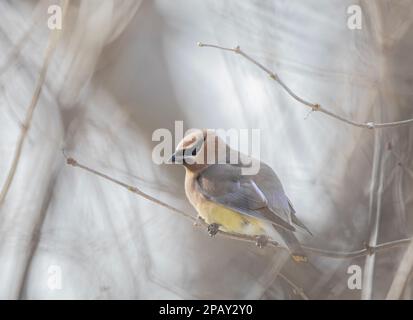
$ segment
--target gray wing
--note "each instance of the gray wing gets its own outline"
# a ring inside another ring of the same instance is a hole
[[[269,208],[280,215],[285,219],[287,219],[290,224],[297,226],[307,231],[311,235],[312,235],[311,231],[300,221],[296,215],[296,212],[291,202],[285,193],[281,183],[278,177],[272,169],[266,164],[261,162],[260,170],[258,174],[254,178],[258,186],[262,191],[265,195],[267,199]]]
[[[268,202],[268,206],[273,212],[277,214],[283,219],[287,221],[292,225],[292,216],[295,212],[290,201],[286,195],[284,191],[283,187],[278,177],[272,169],[272,168],[265,164],[261,162],[259,172],[253,178],[257,185],[263,192]]]
[[[267,168],[263,166],[258,174],[253,176],[242,175],[240,166],[236,166],[229,164],[216,164],[209,167],[198,176],[198,189],[206,198],[229,208],[243,214],[267,221],[281,226],[291,231],[295,231],[294,227],[291,223],[290,215],[291,211],[288,199],[282,191],[282,186],[275,174],[267,165]],[[273,174],[264,179],[264,176],[269,174],[268,167]],[[272,180],[272,189],[269,180]],[[274,186],[278,186],[278,188],[273,188]],[[273,176],[277,179],[273,180]]]

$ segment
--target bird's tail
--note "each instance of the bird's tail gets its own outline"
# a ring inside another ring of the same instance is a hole
[[[292,259],[296,262],[300,263],[304,262],[304,263],[308,262],[308,258],[301,246],[300,243],[292,231],[286,229],[282,227],[275,225],[273,225],[276,230],[280,235],[284,241],[290,251]]]

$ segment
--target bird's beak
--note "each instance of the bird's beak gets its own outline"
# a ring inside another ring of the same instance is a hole
[[[167,163],[172,164],[178,163],[181,164],[183,163],[184,155],[184,154],[183,150],[177,150],[171,157],[167,162]]]

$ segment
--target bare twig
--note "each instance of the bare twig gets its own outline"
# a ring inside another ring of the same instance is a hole
[[[409,167],[405,166],[402,159],[394,149],[392,144],[390,141],[387,145],[387,150],[395,157],[397,161],[397,165],[393,169],[395,179],[394,188],[394,196],[397,202],[395,206],[395,218],[397,221],[399,231],[400,229],[404,234],[406,231],[406,222],[407,216],[406,207],[408,203],[408,199],[405,197],[403,189],[405,176],[405,170],[409,172],[412,178],[413,176],[413,171]]]
[[[350,259],[355,258],[366,256],[375,253],[398,247],[402,247],[408,245],[413,238],[407,238],[405,239],[400,239],[392,241],[379,244],[375,246],[371,247],[369,245],[365,245],[365,248],[353,251],[346,252],[342,251],[336,251],[320,249],[312,247],[303,246],[302,245],[303,249],[316,255],[332,258],[346,258]]]
[[[406,251],[396,272],[392,283],[386,298],[392,300],[396,299],[400,299],[401,296],[408,281],[409,276],[413,269],[413,242],[412,240]]]
[[[409,174],[412,179],[413,177],[413,171],[410,167],[406,166],[401,156],[392,148],[390,150],[393,155],[394,155],[398,162],[397,164],[401,167]]]
[[[13,61],[17,59],[22,48],[26,41],[28,40],[32,30],[36,24],[37,23],[32,23],[27,29],[24,33],[22,37],[16,42],[10,51],[6,56],[5,60],[1,66],[0,64],[0,75],[2,75],[9,67],[13,65]]]
[[[400,299],[408,281],[409,277],[413,270],[413,241],[412,241],[405,252],[403,257],[399,265],[389,290],[387,294],[386,298],[391,300],[396,299]],[[390,147],[391,153],[396,157],[399,166],[400,166],[409,173],[412,178],[413,176],[413,171],[409,167],[404,165],[402,157]],[[400,196],[402,196],[400,190],[399,192]]]
[[[372,247],[377,245],[379,227],[381,211],[382,197],[384,181],[384,169],[385,159],[381,156],[382,142],[382,136],[380,131],[374,131],[374,146],[373,165],[372,170],[370,191],[369,208],[369,231],[368,246]],[[371,254],[366,256],[363,275],[363,282],[361,298],[365,300],[370,300],[373,292],[374,264],[375,266],[375,251]],[[385,156],[389,155],[385,152]]]
[[[305,293],[303,289],[299,287],[292,281],[290,279],[280,272],[278,275],[281,278],[291,287],[292,287],[295,292],[304,300],[309,300],[309,298]]]
[[[136,187],[127,184],[80,163],[72,157],[67,157],[63,151],[67,164],[72,166],[77,167],[103,178],[125,188],[130,191],[148,200],[166,208],[192,221],[195,226],[202,226],[206,227],[207,225],[203,220],[199,219],[193,215],[172,206],[145,193]],[[368,255],[379,251],[383,251],[387,249],[403,246],[411,242],[411,238],[407,239],[403,239],[380,244],[373,247],[366,247],[362,249],[349,252],[340,252],[304,246],[303,247],[304,250],[315,255],[333,258],[346,258],[350,259]],[[250,236],[233,233],[224,232],[219,229],[218,234],[226,238],[228,238],[253,243],[257,243],[257,238],[253,236]],[[285,250],[289,250],[282,246],[276,241],[269,239],[267,244],[273,247]]]
[[[413,118],[405,120],[384,123],[368,122],[363,123],[361,122],[357,122],[335,113],[326,109],[317,103],[312,103],[302,98],[296,94],[280,79],[278,75],[257,61],[241,50],[239,46],[232,48],[222,47],[217,45],[207,44],[202,43],[198,42],[198,46],[203,47],[210,47],[233,52],[240,55],[252,63],[268,74],[270,78],[277,82],[289,95],[297,101],[306,106],[311,108],[313,112],[314,111],[318,111],[336,119],[343,122],[357,127],[371,129],[401,126],[409,124],[413,124]]]
[[[52,57],[61,33],[58,29],[50,32],[47,48],[46,48],[44,61],[39,75],[31,101],[26,113],[25,119],[21,127],[20,135],[17,143],[13,157],[12,163],[5,181],[0,193],[0,206],[4,202],[16,172],[25,140],[30,127],[33,116],[42,88],[44,82],[47,74],[48,67]],[[63,13],[64,18],[69,2],[69,0],[64,0]]]
[[[136,187],[127,184],[111,177],[105,174],[77,162],[74,158],[68,157],[64,154],[69,165],[80,168],[103,178],[123,187],[132,192],[148,200],[168,209],[185,217],[193,222],[194,226],[208,226],[203,220],[198,218],[191,214],[187,213],[153,197],[145,193]],[[219,234],[229,238],[250,242],[256,243],[257,239],[256,237],[244,235],[225,232],[219,230],[217,234]],[[276,241],[269,239],[269,244],[279,248],[281,246]]]

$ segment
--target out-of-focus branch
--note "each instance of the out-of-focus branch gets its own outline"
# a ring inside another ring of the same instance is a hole
[[[280,79],[278,75],[257,61],[241,50],[239,46],[232,48],[222,47],[217,45],[207,44],[202,43],[198,41],[198,46],[203,47],[207,47],[216,48],[222,50],[233,52],[240,55],[258,67],[269,75],[271,79],[275,81],[293,98],[297,101],[306,106],[311,108],[313,112],[314,111],[318,111],[338,120],[351,125],[362,128],[373,129],[401,126],[402,125],[413,124],[413,118],[405,120],[384,123],[368,122],[363,123],[352,120],[328,110],[323,107],[317,103],[312,103],[302,98],[296,94]]]
[[[145,193],[138,188],[125,183],[80,163],[72,157],[68,157],[64,154],[67,164],[79,168],[101,177],[126,189],[146,199],[170,210],[192,221],[195,226],[202,226],[207,227],[207,224],[202,220],[182,210],[176,208]],[[315,255],[333,258],[355,258],[372,254],[379,251],[383,251],[387,249],[403,246],[407,244],[411,241],[411,238],[407,239],[403,239],[380,244],[373,247],[366,246],[365,248],[358,250],[346,252],[327,250],[305,246],[302,246],[304,250]],[[248,236],[239,234],[224,232],[219,230],[217,234],[227,238],[253,243],[257,243],[257,238],[253,236]],[[268,245],[285,250],[289,250],[282,246],[276,241],[268,238]]]
[[[374,131],[374,146],[373,165],[372,169],[370,190],[369,209],[369,227],[368,246],[376,246],[377,244],[379,227],[381,212],[382,197],[384,182],[385,158],[389,153],[382,154],[382,135],[380,131]],[[370,300],[373,292],[373,284],[375,260],[375,251],[371,254],[366,256],[363,275],[363,286],[361,294],[361,298],[365,300]]]
[[[14,153],[12,163],[7,175],[5,182],[2,187],[0,194],[0,205],[2,205],[7,195],[16,172],[25,140],[27,136],[42,88],[44,82],[47,74],[48,67],[52,57],[58,41],[60,37],[61,31],[57,30],[50,31],[50,33],[47,47],[45,53],[45,57],[35,88],[30,104],[26,112],[25,119],[21,127],[20,135]],[[63,0],[63,20],[68,6],[70,0]]]
[[[22,48],[26,41],[28,40],[32,30],[35,27],[36,23],[32,23],[27,29],[24,33],[22,37],[16,42],[8,54],[7,54],[5,59],[2,65],[0,65],[0,75],[2,75],[9,67],[13,65],[13,61],[17,59]]]
[[[289,286],[293,288],[294,291],[304,300],[309,300],[309,298],[305,293],[303,289],[299,287],[292,281],[282,273],[279,273],[278,276],[284,280]]]
[[[392,300],[396,299],[400,299],[408,281],[410,275],[413,271],[413,240],[406,250],[396,272],[393,280],[389,290],[387,294],[386,299]],[[390,144],[389,149],[396,158],[399,166],[409,173],[409,174],[413,179],[413,170],[404,164],[401,156],[396,152],[394,150]]]
[[[386,299],[392,300],[396,299],[400,299],[401,296],[408,281],[409,276],[413,269],[413,242],[412,240],[407,249],[395,274],[395,276],[391,285],[388,293]]]
[[[391,145],[390,145],[389,149],[393,155],[394,155],[398,162],[398,165],[404,169],[410,176],[412,179],[413,177],[413,171],[410,167],[406,166],[401,156],[395,151],[394,150]]]
[[[394,248],[398,247],[402,247],[408,245],[413,238],[407,238],[405,239],[400,239],[388,242],[386,242],[372,246],[365,244],[365,248],[357,250],[347,252],[343,251],[337,251],[320,249],[306,246],[301,246],[305,251],[321,256],[340,259],[341,258],[346,258],[351,259],[371,255],[375,253],[380,252]]]

